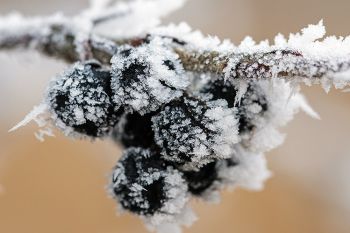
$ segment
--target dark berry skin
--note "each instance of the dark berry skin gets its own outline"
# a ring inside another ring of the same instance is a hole
[[[227,167],[232,167],[237,165],[238,163],[232,158],[221,161],[215,161],[207,164],[202,167],[198,170],[190,171],[183,171],[183,174],[185,179],[188,183],[188,189],[191,194],[195,196],[201,196],[204,192],[208,190],[213,186],[214,182],[220,182],[221,180],[219,176],[218,172],[220,168],[220,165],[224,164],[226,168]]]
[[[143,116],[136,112],[134,113],[126,114],[123,118],[122,123],[115,128],[112,135],[114,139],[121,142],[122,145],[127,148],[130,147],[135,147],[150,148],[153,150],[158,150],[158,147],[155,142],[154,137],[154,133],[152,127],[152,123],[151,119],[155,113],[151,113],[143,115]]]
[[[169,60],[166,60],[162,63],[167,66],[169,70],[175,70],[175,66],[173,62]]]
[[[183,172],[185,178],[188,183],[188,189],[193,195],[198,196],[200,195],[205,191],[218,179],[217,166],[217,162],[212,162],[210,163],[205,165],[197,171],[184,171],[184,174]]]

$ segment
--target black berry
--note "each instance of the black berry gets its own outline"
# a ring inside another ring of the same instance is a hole
[[[114,170],[110,189],[112,194],[124,209],[139,215],[147,216],[151,216],[157,213],[168,214],[173,214],[179,211],[184,206],[187,201],[187,186],[180,172],[170,166],[160,158],[160,156],[146,149],[138,148],[131,148],[126,150]],[[172,202],[177,203],[176,208],[169,207],[167,204]]]
[[[143,44],[138,47],[122,46],[112,59],[112,84],[113,98],[117,103],[121,102],[132,111],[136,111],[142,115],[158,110],[164,104],[169,102],[174,99],[178,98],[182,95],[183,91],[189,84],[188,78],[184,74],[184,70],[178,59],[177,55],[166,47],[162,45],[161,41],[153,40],[148,44]]]
[[[162,150],[165,159],[179,164],[184,166],[198,168],[217,159],[229,158],[231,151],[231,145],[237,142],[237,122],[233,111],[227,107],[225,102],[210,102],[195,96],[190,96],[186,95],[181,98],[170,103],[163,107],[159,114],[152,118],[156,142]]]
[[[114,139],[120,142],[125,148],[132,147],[139,147],[156,149],[157,146],[155,142],[153,129],[152,128],[152,117],[155,113],[149,113],[142,116],[136,112],[134,113],[124,114],[119,122],[116,126],[114,130],[112,135]]]
[[[47,101],[57,126],[70,135],[79,134],[94,137],[99,137],[107,135],[116,123],[122,111],[119,107],[113,104],[111,100],[110,75],[109,71],[102,69],[98,64],[92,63],[76,63],[53,81],[48,91]],[[117,109],[120,111],[115,111]]]

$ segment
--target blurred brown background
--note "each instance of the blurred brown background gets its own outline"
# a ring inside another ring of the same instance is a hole
[[[17,52],[9,54],[0,53],[0,233],[91,233],[146,232],[141,222],[136,218],[129,215],[117,216],[114,202],[107,197],[104,189],[106,177],[120,154],[118,147],[109,141],[91,143],[67,139],[56,131],[56,138],[48,138],[43,144],[36,140],[33,134],[37,127],[32,124],[11,134],[6,131],[19,121],[40,101],[47,82],[51,77],[62,70],[63,64],[29,53]],[[190,233],[220,232],[249,233],[345,233],[350,232],[350,147],[349,139],[350,94],[334,90],[327,94],[318,86],[302,88],[314,108],[321,115],[322,121],[313,120],[301,113],[283,130],[289,135],[283,146],[269,153],[269,166],[275,175],[267,183],[264,191],[255,193],[242,190],[223,193],[221,204],[211,205],[197,201],[193,202],[200,219],[193,227],[184,231]],[[186,6],[166,19],[166,21],[186,21],[206,34],[217,35],[221,38],[230,38],[236,45],[247,35],[251,35],[255,40],[270,39],[279,32],[286,34],[298,31],[309,23],[316,23],[323,18],[328,30],[328,34],[350,35],[349,20],[350,1],[346,0],[278,0],[189,0]],[[0,14],[16,10],[29,14],[47,14],[60,10],[68,14],[73,14],[87,5],[87,0],[56,0],[52,1],[38,0],[0,0]]]

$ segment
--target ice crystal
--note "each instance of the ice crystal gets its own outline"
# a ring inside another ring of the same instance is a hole
[[[183,172],[185,178],[188,183],[189,191],[192,194],[196,196],[200,196],[204,193],[209,191],[213,184],[218,181],[218,163],[219,162],[215,161],[205,165],[197,170],[185,171]]]
[[[49,136],[53,137],[54,136],[50,122],[50,115],[49,113],[47,104],[43,103],[39,105],[34,107],[31,112],[26,115],[25,118],[9,130],[9,132],[12,132],[23,126],[27,125],[29,122],[33,121],[37,124],[39,128],[37,132],[34,133],[35,137],[40,141],[43,142],[45,137],[45,136]]]

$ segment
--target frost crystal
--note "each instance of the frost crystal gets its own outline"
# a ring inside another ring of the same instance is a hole
[[[185,96],[180,99],[172,102],[165,106],[159,114],[152,118],[156,142],[162,149],[162,153],[166,159],[177,163],[186,167],[191,167],[198,168],[214,160],[227,158],[231,153],[231,146],[238,142],[237,121],[233,109],[227,108],[227,103],[224,101],[218,101],[208,102],[198,97],[189,96]]]
[[[52,117],[56,125],[68,135],[85,135],[93,137],[100,137],[108,134],[116,123],[119,117],[120,113],[114,109],[119,109],[120,105],[114,105],[111,100],[110,77],[109,72],[102,69],[96,64],[84,63],[77,63],[53,80],[48,90],[47,99],[47,105],[49,106]]]
[[[143,115],[156,110],[162,105],[182,95],[183,90],[190,84],[186,76],[176,54],[164,46],[160,38],[154,38],[149,44],[145,44],[135,48],[128,46],[121,47],[117,54],[111,59],[112,67],[112,84],[113,98],[116,102],[120,102]]]
[[[43,143],[45,136],[49,136],[52,137],[54,136],[51,125],[49,124],[50,120],[50,114],[48,113],[48,109],[47,104],[43,103],[39,105],[34,107],[31,112],[26,115],[24,119],[9,130],[9,132],[12,132],[26,125],[30,122],[33,121],[37,124],[39,128],[37,132],[34,133],[36,138]]]

